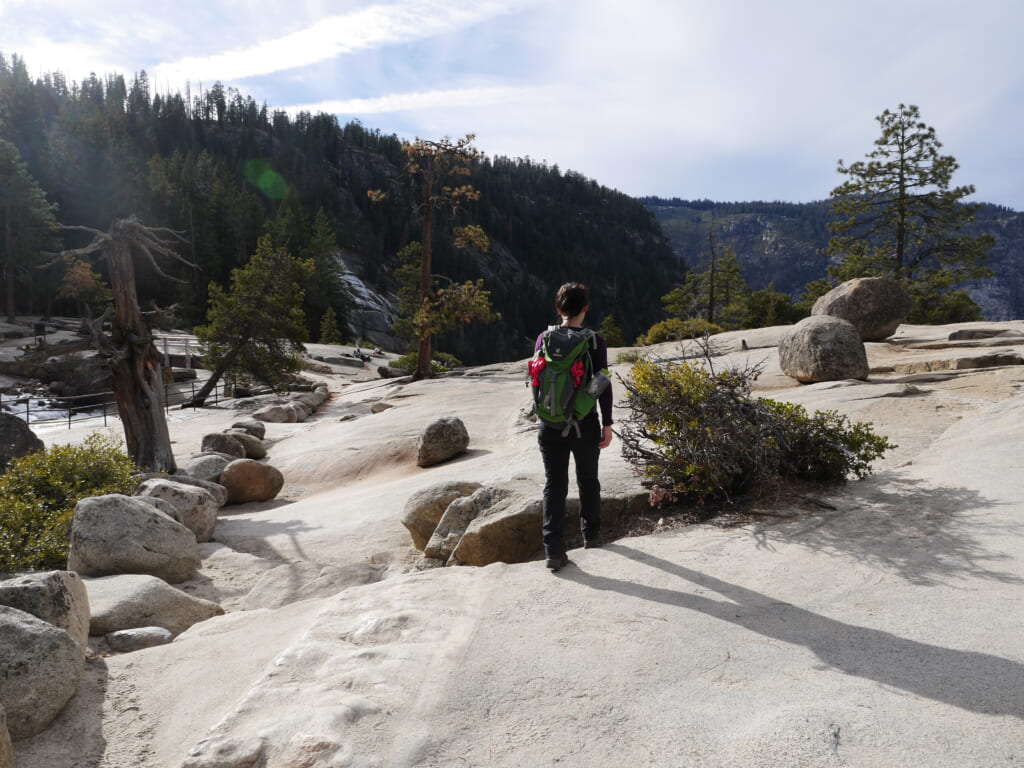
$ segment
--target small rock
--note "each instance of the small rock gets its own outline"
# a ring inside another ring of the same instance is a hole
[[[265,439],[266,433],[266,428],[264,423],[256,419],[245,419],[234,422],[231,426],[232,429],[241,429],[261,440]]]
[[[223,433],[213,433],[203,436],[201,444],[201,451],[204,453],[214,452],[229,455],[238,458],[245,458],[245,450],[240,441],[233,436]]]
[[[107,634],[104,639],[111,650],[121,653],[131,652],[169,643],[173,640],[174,634],[165,628],[159,627],[142,627],[132,629],[120,630]]]

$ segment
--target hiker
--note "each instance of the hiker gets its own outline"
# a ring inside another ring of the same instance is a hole
[[[562,323],[547,330],[536,339],[534,359],[530,361],[530,383],[534,391],[535,408],[541,424],[538,441],[546,476],[543,501],[543,539],[546,555],[546,567],[555,572],[568,563],[565,540],[565,524],[570,453],[574,461],[580,500],[581,525],[585,548],[601,547],[600,488],[598,469],[600,450],[608,447],[612,439],[612,393],[607,370],[607,347],[604,339],[592,330],[582,328],[589,306],[588,289],[581,283],[566,283],[556,293],[555,306]]]

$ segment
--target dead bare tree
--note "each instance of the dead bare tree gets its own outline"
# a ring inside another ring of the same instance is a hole
[[[168,257],[194,268],[193,264],[176,253],[172,246],[177,242],[186,242],[179,233],[168,229],[147,227],[134,216],[113,221],[108,232],[80,226],[62,226],[63,230],[88,232],[94,239],[85,247],[63,251],[60,255],[85,257],[97,254],[107,262],[114,303],[100,318],[90,321],[89,328],[94,344],[112,373],[115,395],[124,430],[128,454],[140,467],[159,472],[173,472],[176,468],[164,411],[164,385],[160,357],[153,342],[152,330],[159,312],[142,312],[138,303],[133,255],[138,255],[163,278],[183,282],[165,274],[156,261],[156,255]],[[102,329],[107,319],[111,322],[109,334]]]

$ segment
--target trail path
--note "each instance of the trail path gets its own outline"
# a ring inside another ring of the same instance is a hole
[[[779,372],[773,344],[779,328],[722,337],[733,359],[766,359],[763,394],[868,419],[900,445],[871,479],[772,510],[788,518],[730,528],[706,525],[616,541],[600,550],[572,550],[572,564],[554,576],[541,563],[414,571],[415,554],[398,519],[412,491],[443,480],[542,480],[532,431],[518,411],[525,402],[519,365],[490,366],[465,376],[399,386],[382,382],[347,385],[310,423],[269,426],[270,458],[287,476],[281,503],[226,509],[191,591],[221,600],[230,613],[193,627],[168,646],[105,659],[92,666],[92,681],[45,735],[18,745],[18,768],[78,766],[177,768],[540,766],[878,766],[1024,766],[1024,366],[912,376],[878,372],[867,382],[797,387]],[[411,442],[424,423],[448,413],[461,416],[472,435],[471,452],[457,461],[422,471],[410,460]],[[952,329],[902,327],[899,345],[868,345],[872,366],[970,351],[907,349],[908,339],[936,340]],[[235,414],[224,410],[171,423],[182,456]],[[602,478],[608,491],[636,487],[628,468],[612,450],[602,457]],[[371,415],[375,401],[394,406]]]

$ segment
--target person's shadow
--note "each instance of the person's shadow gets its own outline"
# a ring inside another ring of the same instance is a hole
[[[808,648],[826,664],[838,670],[971,711],[1024,718],[1024,664],[987,653],[955,650],[903,638],[891,633],[837,621],[620,544],[608,544],[604,549],[656,568],[724,596],[727,600],[715,600],[685,591],[653,587],[589,573],[578,568],[566,569],[559,574],[591,588],[616,592],[644,600],[694,610],[771,638]]]

